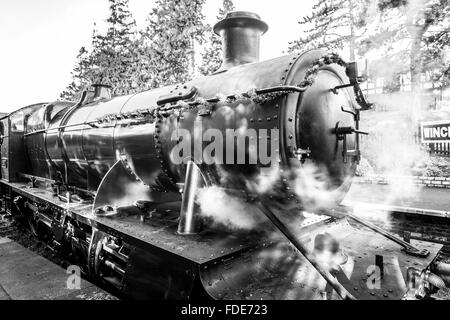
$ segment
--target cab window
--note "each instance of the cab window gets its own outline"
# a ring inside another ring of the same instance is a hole
[[[24,130],[24,116],[23,112],[20,111],[10,116],[11,130],[13,132],[23,132]]]

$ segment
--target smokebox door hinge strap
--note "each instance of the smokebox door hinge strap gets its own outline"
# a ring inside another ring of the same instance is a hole
[[[356,101],[363,111],[372,109],[372,103],[368,103],[365,99],[364,95],[360,87],[360,83],[361,79],[358,75],[357,66],[356,62],[352,62],[347,64],[346,69],[346,73],[349,78],[350,82],[349,84],[340,85],[333,88],[331,90],[334,94],[338,94],[337,90],[349,87],[353,87],[354,92]]]

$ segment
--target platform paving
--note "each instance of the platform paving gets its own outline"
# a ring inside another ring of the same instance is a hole
[[[0,300],[114,300],[116,298],[98,287],[87,281],[82,278],[78,288],[68,288],[67,282],[71,274],[67,274],[66,270],[41,256],[29,250],[17,243],[7,238],[0,238]]]

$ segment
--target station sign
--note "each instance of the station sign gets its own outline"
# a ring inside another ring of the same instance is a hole
[[[422,143],[441,143],[450,142],[450,119],[448,120],[444,120],[428,121],[420,123],[421,139]]]

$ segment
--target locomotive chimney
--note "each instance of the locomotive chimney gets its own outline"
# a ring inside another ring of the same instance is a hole
[[[255,13],[244,11],[229,12],[226,17],[214,26],[214,32],[218,35],[222,37],[223,61],[219,71],[223,71],[235,66],[259,61],[260,42],[260,38],[268,29],[267,24],[261,20],[259,15]]]

